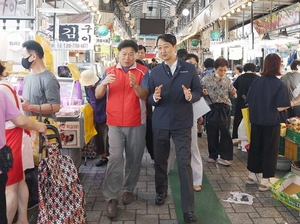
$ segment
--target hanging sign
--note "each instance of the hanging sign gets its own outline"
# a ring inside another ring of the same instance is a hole
[[[13,51],[14,52],[18,51],[22,49],[22,45],[24,41],[24,37],[18,32],[12,32],[8,34],[6,38],[7,45],[9,50]]]
[[[83,23],[79,23],[77,24],[60,24],[59,27],[59,40],[54,42],[53,41],[51,45],[52,49],[63,49],[82,50],[92,50],[93,48],[94,43],[93,39],[94,33],[94,25],[90,23],[90,24]]]

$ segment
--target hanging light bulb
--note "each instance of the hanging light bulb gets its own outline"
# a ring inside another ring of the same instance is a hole
[[[184,10],[183,8],[182,15],[187,16],[189,15],[189,10],[185,8]]]

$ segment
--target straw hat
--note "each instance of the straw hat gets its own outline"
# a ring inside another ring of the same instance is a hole
[[[80,75],[80,80],[79,78],[80,83],[84,86],[91,86],[95,84],[95,83],[99,81],[99,77],[91,70],[87,70],[83,71]]]

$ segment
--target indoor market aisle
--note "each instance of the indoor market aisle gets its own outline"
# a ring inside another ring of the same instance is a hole
[[[247,171],[246,167],[247,153],[239,151],[235,145],[234,152],[234,159],[231,167],[225,167],[221,165],[205,162],[207,158],[207,146],[206,135],[198,139],[199,145],[203,161],[204,170],[207,183],[203,183],[203,188],[201,192],[195,193],[196,201],[196,207],[200,207],[200,214],[196,213],[200,223],[207,224],[222,224],[226,223],[241,224],[250,224],[254,223],[261,224],[275,224],[279,223],[283,224],[287,223],[289,224],[300,223],[300,219],[299,212],[283,204],[272,198],[270,192],[259,192],[257,186],[246,186]],[[133,203],[124,206],[120,198],[119,203],[119,214],[112,220],[108,218],[105,214],[106,203],[102,193],[102,185],[105,173],[105,167],[95,167],[94,165],[99,159],[89,159],[86,166],[82,165],[80,168],[80,177],[85,189],[87,200],[87,224],[174,224],[181,223],[182,217],[181,213],[176,214],[176,210],[180,212],[180,205],[178,201],[172,201],[178,197],[179,192],[171,192],[170,187],[165,205],[160,206],[156,206],[154,200],[155,196],[154,171],[153,166],[150,162],[150,157],[146,152],[143,159],[142,168],[138,184],[135,191],[136,199]],[[251,194],[255,197],[253,205],[248,205],[232,204],[222,201],[230,196],[230,191],[238,191]],[[204,219],[205,214],[201,214],[202,208],[206,210],[209,205],[212,209],[208,208],[209,213],[208,218]],[[224,212],[226,217],[222,220],[216,220],[217,214]],[[216,199],[210,206],[213,197],[204,197],[208,193],[213,194]],[[177,173],[173,170],[170,174],[170,179],[176,180],[173,175]],[[285,173],[277,172],[277,177],[282,177]],[[36,223],[32,218],[30,223]],[[122,192],[119,193],[121,198]]]

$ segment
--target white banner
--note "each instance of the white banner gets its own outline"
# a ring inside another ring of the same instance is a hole
[[[57,49],[64,50],[62,49],[79,50],[92,50],[94,45],[94,24],[90,23],[86,24],[87,23],[80,23],[76,24],[59,24],[59,40],[51,43],[51,48],[53,49]]]

